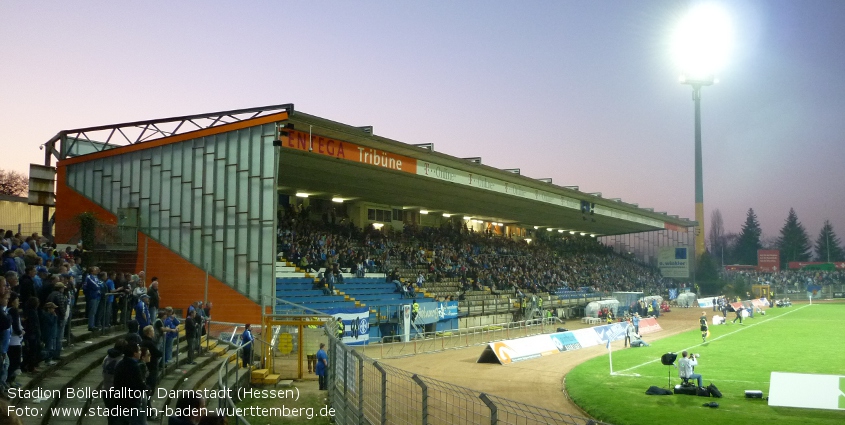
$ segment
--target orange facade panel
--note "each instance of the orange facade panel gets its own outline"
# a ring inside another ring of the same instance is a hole
[[[55,242],[61,244],[69,243],[79,232],[78,220],[77,218],[80,214],[88,212],[93,213],[97,220],[105,224],[117,225],[117,217],[110,212],[67,185],[66,174],[67,170],[65,166],[61,165],[57,168],[55,221]]]
[[[282,136],[282,147],[334,158],[413,174],[417,174],[417,159],[352,143],[321,136],[311,135],[305,132],[294,130],[286,130],[288,136]]]
[[[161,300],[161,307],[169,306],[186,312],[190,303],[205,299],[206,272],[158,242],[139,232],[138,237],[138,252],[137,263],[140,268],[146,263],[146,274],[148,282],[152,277],[158,277]],[[261,323],[261,308],[258,304],[226,284],[211,276],[208,276],[208,301],[212,302],[211,318],[215,321],[242,323]]]

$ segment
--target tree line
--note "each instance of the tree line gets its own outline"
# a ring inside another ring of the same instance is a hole
[[[28,188],[28,177],[23,173],[15,171],[4,170],[0,169],[0,195],[4,195],[24,197],[27,196]]]
[[[762,232],[756,215],[752,207],[748,209],[745,222],[738,234],[726,232],[721,213],[718,209],[712,211],[710,231],[708,237],[709,253],[714,262],[725,264],[734,264],[757,265],[757,251],[761,249],[776,249],[780,251],[781,269],[785,269],[788,262],[801,261],[813,261],[828,262],[845,261],[845,251],[829,220],[825,221],[813,244],[807,231],[799,220],[794,208],[791,208],[779,235],[775,240],[762,241]]]

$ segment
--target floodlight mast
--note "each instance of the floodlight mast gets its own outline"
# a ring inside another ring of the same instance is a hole
[[[688,14],[680,21],[675,33],[674,54],[683,73],[681,83],[689,85],[693,88],[693,99],[695,107],[695,218],[697,222],[695,240],[695,258],[700,257],[705,251],[705,242],[702,171],[700,99],[702,87],[711,85],[717,82],[714,76],[723,65],[728,55],[732,33],[730,19],[720,6],[712,3],[701,3],[692,7]]]
[[[711,85],[715,82],[715,78],[711,75],[703,78],[688,78],[683,74],[680,79],[682,84],[690,85],[693,89],[693,99],[695,107],[695,126],[694,130],[695,142],[695,217],[697,224],[695,231],[695,253],[696,259],[705,252],[704,211],[703,202],[702,154],[701,141],[701,109],[700,104],[702,87]]]

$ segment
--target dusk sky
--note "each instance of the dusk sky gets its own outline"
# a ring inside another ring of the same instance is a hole
[[[6,1],[0,2],[0,167],[26,172],[30,163],[44,163],[38,146],[64,129],[293,102],[297,110],[350,125],[372,125],[376,134],[409,144],[434,143],[436,151],[459,157],[481,156],[485,164],[500,168],[519,168],[526,177],[553,178],[555,185],[578,185],[582,190],[694,219],[694,112],[690,86],[680,85],[670,46],[674,28],[695,1],[600,1],[302,2],[264,1],[240,2]],[[756,210],[766,238],[776,237],[792,206],[814,242],[825,219],[830,219],[840,238],[845,237],[845,24],[845,0],[767,1],[722,1],[733,26],[733,46],[716,85],[702,89],[702,123],[705,223],[709,230],[711,211],[720,208],[728,231],[738,232],[749,206]]]

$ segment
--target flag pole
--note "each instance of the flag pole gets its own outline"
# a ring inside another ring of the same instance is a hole
[[[609,338],[607,342],[607,347],[609,354],[610,371],[610,375],[612,375],[614,374],[612,364],[612,355],[611,342]]]

